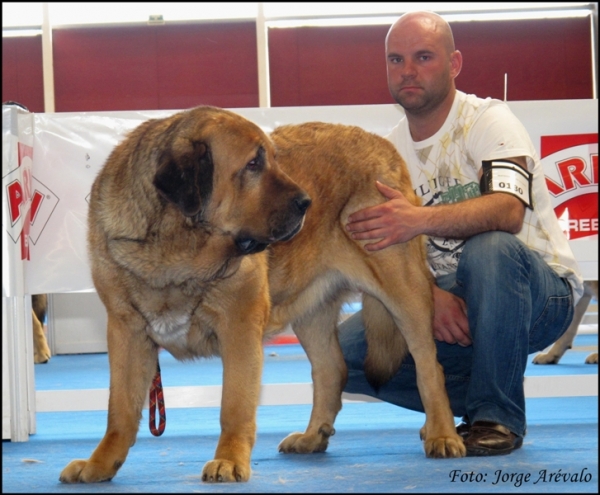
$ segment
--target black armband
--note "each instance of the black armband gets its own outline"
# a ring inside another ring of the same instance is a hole
[[[511,161],[503,159],[496,159],[498,160],[482,161],[482,176],[480,182],[480,189],[482,195],[487,193],[500,192],[511,194],[517,197],[529,208],[533,209],[531,198],[532,198],[532,183],[533,175],[520,165]]]

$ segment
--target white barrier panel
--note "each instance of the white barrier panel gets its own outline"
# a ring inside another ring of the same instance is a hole
[[[33,124],[18,120],[18,140],[3,128],[3,149],[8,143],[13,151],[19,143],[33,149],[31,190],[22,182],[24,194],[8,193],[9,182],[14,179],[7,171],[20,169],[14,162],[16,153],[6,157],[3,151],[3,186],[5,191],[3,206],[3,268],[5,255],[24,257],[24,277],[12,270],[6,278],[3,271],[3,295],[15,295],[93,290],[86,249],[86,225],[88,197],[94,179],[111,151],[127,132],[145,120],[171,115],[174,111],[167,111],[33,114]],[[598,113],[597,100],[562,100],[556,101],[513,102],[508,104],[527,129],[542,160],[556,210],[570,236],[572,246],[586,279],[597,279],[598,219],[597,195],[598,191]],[[252,120],[267,132],[282,124],[318,121],[358,125],[381,136],[387,134],[403,114],[397,105],[380,105],[251,109],[233,109],[238,113]],[[30,212],[29,244],[12,218],[23,215],[19,221],[26,225],[26,212]],[[14,260],[13,266],[19,266],[20,260]],[[5,157],[12,165],[5,167]],[[21,245],[29,247],[29,251],[20,249]]]
[[[574,397],[597,396],[598,374],[580,375],[525,376],[524,388],[526,398],[543,397]],[[37,412],[90,411],[108,411],[109,389],[48,390],[36,391]],[[164,388],[165,403],[171,408],[219,407],[222,399],[222,385],[206,385],[204,386],[178,386]],[[313,383],[276,383],[262,385],[260,394],[259,405],[313,405]],[[355,394],[344,392],[341,399],[344,404],[349,403],[380,402],[377,398],[361,394]],[[145,399],[144,409],[148,409],[148,398]]]
[[[24,277],[26,261],[30,258],[28,241],[31,222],[30,213],[28,205],[31,201],[32,181],[33,135],[33,115],[19,108],[13,107],[2,107],[2,170],[3,192],[2,215],[3,230],[2,237],[2,284],[4,297],[26,294],[26,286]]]

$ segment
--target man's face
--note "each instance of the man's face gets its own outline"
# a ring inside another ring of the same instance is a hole
[[[396,101],[409,113],[416,115],[426,113],[437,108],[450,93],[453,87],[453,80],[458,73],[455,66],[452,62],[454,54],[450,54],[442,36],[433,24],[422,20],[412,20],[396,26],[389,34],[386,45],[386,49],[388,84],[390,92]]]

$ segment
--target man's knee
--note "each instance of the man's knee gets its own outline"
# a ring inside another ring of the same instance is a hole
[[[483,254],[487,253],[491,255],[496,254],[501,254],[510,253],[521,250],[525,246],[515,235],[501,231],[489,231],[473,236],[466,241],[463,254],[468,253],[469,255],[476,254]]]
[[[458,271],[463,273],[461,274],[472,273],[483,277],[486,273],[490,276],[499,271],[502,272],[513,262],[523,263],[523,252],[528,249],[517,237],[512,234],[500,231],[490,231],[472,237],[466,241],[459,263]]]

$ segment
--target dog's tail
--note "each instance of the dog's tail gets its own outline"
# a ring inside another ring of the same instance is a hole
[[[408,347],[404,338],[397,326],[392,316],[381,302],[368,294],[363,294],[362,316],[365,327],[365,336],[368,348],[364,364],[365,374],[368,382],[377,390],[395,374],[408,351]]]

